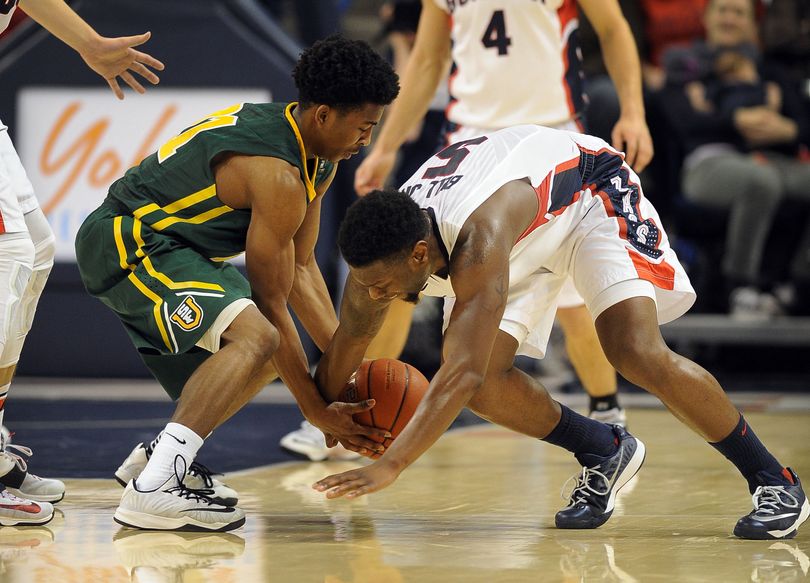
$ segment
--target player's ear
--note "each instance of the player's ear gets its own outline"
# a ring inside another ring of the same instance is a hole
[[[331,112],[331,108],[327,105],[321,104],[316,107],[315,114],[315,119],[318,124],[324,125],[328,119]]]
[[[414,246],[412,254],[412,258],[419,264],[424,263],[428,258],[428,246],[426,241],[420,239]]]

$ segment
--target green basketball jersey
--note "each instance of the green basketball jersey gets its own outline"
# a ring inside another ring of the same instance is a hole
[[[108,198],[116,207],[127,212],[153,229],[178,240],[209,258],[219,259],[236,255],[244,251],[251,209],[231,209],[217,197],[212,161],[218,154],[225,152],[280,158],[298,168],[307,193],[307,203],[315,198],[315,187],[328,177],[334,166],[331,162],[315,158],[307,163],[307,155],[299,130],[291,113],[295,103],[275,103],[257,104],[241,103],[215,112],[176,135],[111,186]]]

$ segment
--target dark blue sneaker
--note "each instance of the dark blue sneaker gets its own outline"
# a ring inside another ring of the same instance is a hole
[[[631,435],[623,428],[617,425],[612,426],[617,441],[618,449],[615,454],[594,466],[584,467],[579,475],[571,478],[576,480],[574,488],[570,495],[568,506],[556,514],[555,523],[558,528],[573,529],[591,529],[599,527],[609,519],[613,511],[617,492],[638,472],[645,458],[645,446],[641,441]]]
[[[795,537],[799,527],[810,515],[810,505],[802,488],[799,478],[791,468],[785,468],[784,477],[788,483],[783,485],[762,485],[758,486],[752,496],[754,507],[753,511],[739,520],[734,529],[733,534],[739,538],[748,539],[790,539]]]

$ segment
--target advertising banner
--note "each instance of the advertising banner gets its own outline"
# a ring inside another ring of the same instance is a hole
[[[56,237],[56,260],[66,262],[75,261],[74,244],[75,235],[84,218],[105,199],[109,185],[179,132],[215,111],[239,102],[266,102],[272,98],[266,89],[248,88],[163,90],[151,87],[145,95],[129,94],[124,101],[115,100],[108,88],[37,88],[23,88],[18,94],[15,145],[43,210],[49,219]]]

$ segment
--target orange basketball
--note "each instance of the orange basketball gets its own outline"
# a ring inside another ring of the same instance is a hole
[[[340,395],[340,400],[346,402],[356,402],[371,398],[375,399],[376,403],[373,409],[353,416],[358,423],[387,430],[394,437],[378,440],[387,448],[406,426],[428,388],[429,382],[421,372],[412,366],[399,360],[382,358],[363,362],[356,373],[355,384],[348,385]]]

